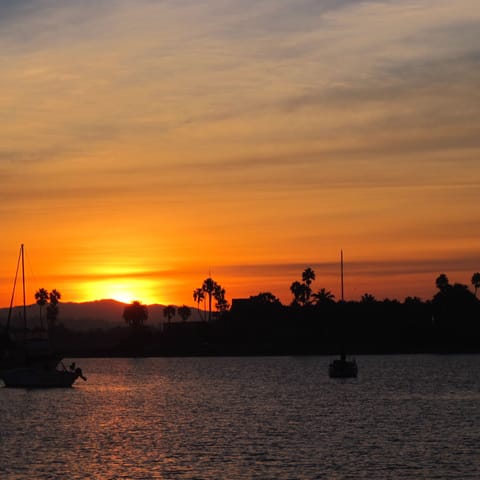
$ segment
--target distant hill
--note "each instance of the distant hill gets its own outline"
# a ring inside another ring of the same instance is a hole
[[[122,315],[126,304],[114,300],[107,299],[81,303],[68,302],[59,304],[59,313],[58,322],[63,324],[68,328],[78,330],[85,330],[97,328],[108,328],[125,325]],[[147,305],[149,316],[147,323],[149,325],[156,326],[166,321],[163,314],[164,305],[154,304]],[[34,304],[27,306],[27,320],[30,326],[39,324],[39,307]],[[16,326],[21,326],[23,323],[23,316],[22,307],[15,307],[12,314],[12,323]],[[4,326],[8,316],[8,308],[2,308],[0,311],[0,323]],[[189,321],[199,320],[199,314],[196,308],[190,307],[192,311]],[[176,322],[181,321],[177,314],[171,322]]]
[[[123,312],[126,305],[124,303],[113,300],[99,300],[97,301],[78,303],[68,302],[59,304],[59,322],[61,322],[68,328],[76,329],[80,330],[94,328],[100,328],[124,325],[124,321],[122,317]],[[149,315],[151,314],[149,307]]]

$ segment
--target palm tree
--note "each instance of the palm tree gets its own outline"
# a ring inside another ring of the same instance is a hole
[[[49,294],[47,290],[43,288],[40,288],[35,294],[36,304],[39,305],[40,311],[40,327],[43,331],[43,320],[42,315],[43,307],[46,305],[49,298]]]
[[[221,286],[217,284],[215,288],[214,295],[216,302],[215,306],[218,312],[224,312],[228,310],[229,306],[229,304],[225,297],[225,289],[221,287]]]
[[[445,292],[448,287],[450,286],[449,283],[448,277],[444,274],[440,274],[437,278],[436,281],[436,286],[440,291],[441,292]]]
[[[148,310],[147,306],[142,304],[138,301],[134,301],[129,305],[125,306],[123,314],[123,317],[126,323],[132,328],[137,329],[143,327],[144,323],[148,318]]]
[[[206,295],[207,293],[208,299],[208,303],[209,303],[208,307],[209,311],[208,321],[211,321],[212,305],[212,298],[214,295],[216,287],[217,289],[217,284],[213,279],[209,277],[209,278],[205,279],[203,283],[201,288]]]
[[[183,305],[177,309],[178,314],[179,314],[183,321],[184,322],[186,322],[191,315],[191,310],[189,306]]]
[[[171,305],[164,307],[163,314],[164,317],[167,318],[168,323],[170,323],[171,319],[175,316],[176,312],[176,310],[175,306]]]
[[[361,300],[362,303],[372,303],[376,302],[376,299],[372,294],[366,293],[362,295]]]
[[[202,288],[198,288],[194,290],[193,295],[194,301],[196,301],[197,305],[197,309],[199,312],[200,314],[200,303],[204,301],[205,297],[205,296],[204,292]],[[204,322],[206,316],[204,312],[203,318]]]
[[[293,305],[297,305],[304,306],[310,303],[310,298],[312,291],[310,286],[313,280],[315,280],[315,272],[308,266],[302,273],[302,283],[297,281],[293,282],[290,287],[290,289],[294,297]]]
[[[471,282],[475,289],[475,296],[477,296],[477,292],[480,287],[480,273],[478,272],[477,272],[472,275]]]
[[[225,298],[225,289],[219,284],[214,280],[210,277],[206,278],[202,285],[199,289],[194,290],[194,299],[198,302],[205,298],[205,294],[208,298],[208,321],[212,321],[212,299],[216,299],[216,305],[217,310],[222,311],[226,311],[229,307],[229,305]]]
[[[309,267],[308,267],[303,271],[302,275],[302,279],[306,286],[305,292],[306,294],[306,304],[310,303],[310,298],[312,291],[310,286],[313,281],[316,277],[314,270]]]
[[[296,281],[291,284],[290,289],[294,296],[293,305],[298,305],[303,306],[308,302],[309,294],[308,292],[309,288],[305,283],[301,283]]]
[[[302,279],[305,284],[306,284],[309,288],[312,282],[316,278],[315,273],[310,267],[308,267],[303,271],[302,275]]]
[[[55,289],[54,289],[50,292],[49,297],[50,303],[54,304],[58,304],[60,299],[61,299],[61,293]]]
[[[59,311],[58,306],[59,301],[61,298],[61,293],[55,289],[49,293],[49,303],[47,307],[47,320],[49,330],[54,328]]]
[[[334,303],[335,296],[332,292],[328,291],[324,288],[321,288],[318,292],[313,294],[312,297],[314,298],[315,302],[317,305],[324,304]]]

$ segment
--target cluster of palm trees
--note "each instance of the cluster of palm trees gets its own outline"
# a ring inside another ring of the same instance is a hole
[[[138,301],[134,301],[129,305],[125,306],[123,314],[123,317],[128,326],[135,330],[141,329],[144,325],[148,318],[148,310],[147,306]]]
[[[449,292],[454,291],[468,290],[468,286],[466,285],[456,283],[452,285],[449,281],[447,275],[442,273],[437,278],[435,284],[441,294],[445,294]],[[474,294],[477,298],[477,294],[480,287],[480,272],[477,272],[472,275],[471,279],[471,283],[474,288]]]
[[[201,287],[194,290],[193,297],[197,305],[199,313],[201,312],[200,303],[204,302],[203,316],[203,320],[212,321],[212,310],[213,305],[217,311],[222,312],[228,310],[229,304],[225,297],[225,289],[210,277],[205,279]],[[142,304],[138,301],[134,301],[124,309],[123,317],[127,325],[135,329],[143,326],[148,317],[148,310],[147,306]],[[191,308],[185,305],[177,308],[173,305],[168,305],[163,310],[163,315],[169,324],[177,313],[182,319],[185,323],[192,314]],[[207,308],[207,300],[208,302],[208,311]]]
[[[308,266],[302,273],[302,281],[295,281],[291,284],[290,289],[294,297],[292,306],[301,306],[327,304],[335,302],[335,296],[329,291],[323,288],[314,293],[311,286],[316,277],[314,270]],[[462,289],[468,289],[467,285],[455,284],[450,286],[448,278],[445,274],[441,274],[436,280],[436,285],[440,292],[444,292],[452,288],[457,290]],[[480,272],[477,272],[472,275],[471,280],[476,296],[480,287]],[[361,298],[361,303],[371,303],[377,300],[372,294],[366,293]]]
[[[169,324],[173,317],[174,318],[177,313],[181,317],[183,322],[186,322],[192,313],[191,308],[185,305],[177,308],[173,305],[169,305],[164,308],[163,315],[167,320]]]
[[[205,302],[206,297],[208,300],[208,321],[211,321],[212,317],[212,301],[215,300],[215,307],[217,311],[222,312],[228,310],[229,304],[225,297],[225,290],[223,287],[210,277],[209,277],[203,281],[202,286],[194,290],[193,295],[194,300],[197,304],[197,307],[200,312],[200,303]],[[204,320],[207,320],[206,309],[206,303],[204,303]]]
[[[143,327],[148,318],[148,307],[140,302],[138,301],[134,301],[130,304],[125,306],[123,314],[123,318],[129,327],[137,330]],[[167,320],[169,324],[177,313],[181,318],[185,323],[191,315],[191,308],[185,305],[177,308],[173,305],[168,305],[163,310],[163,315]]]
[[[220,312],[228,310],[229,304],[225,297],[225,289],[210,277],[205,279],[201,287],[194,290],[193,297],[197,304],[200,313],[200,303],[204,302],[203,321],[211,321],[212,317],[213,300],[215,300],[215,309]],[[133,301],[131,304],[126,306],[124,310],[123,317],[127,325],[135,329],[142,327],[148,318],[148,310],[147,306],[138,301]],[[169,305],[163,308],[163,315],[167,320],[168,324],[178,314],[184,323],[188,320],[192,314],[191,308],[185,305],[177,308],[173,305]],[[208,299],[208,317],[207,314],[207,306],[205,300]]]
[[[472,275],[471,282],[474,287],[475,291],[475,296],[477,296],[477,293],[480,287],[480,272],[477,272]]]
[[[44,288],[40,288],[35,294],[36,303],[40,309],[40,327],[42,331],[44,329],[43,322],[43,309],[46,305],[46,317],[48,328],[51,329],[55,325],[56,321],[59,311],[58,305],[61,298],[61,294],[58,290],[54,289],[49,292]]]
[[[324,288],[319,289],[317,292],[313,292],[311,285],[316,277],[314,270],[308,266],[302,273],[302,281],[295,281],[291,284],[290,289],[294,297],[292,304],[294,306],[304,306],[314,304],[324,304],[333,303],[335,300],[335,296],[329,291]]]

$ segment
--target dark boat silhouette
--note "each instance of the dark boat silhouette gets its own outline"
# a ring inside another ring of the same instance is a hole
[[[331,362],[329,366],[329,376],[332,378],[356,378],[358,374],[358,367],[355,359],[347,359],[345,353],[342,353],[340,359],[336,359]]]
[[[86,380],[80,368],[76,368],[74,363],[67,369],[61,361],[61,357],[52,348],[47,332],[30,332],[27,328],[25,293],[24,256],[24,245],[22,244],[20,249],[11,302],[6,326],[0,337],[0,378],[7,387],[37,388],[70,387],[79,377]],[[11,319],[15,289],[20,265],[21,265],[23,296],[23,310],[24,332],[13,332],[11,326]]]
[[[358,368],[355,358],[349,359],[348,360],[344,346],[341,353],[340,358],[332,361],[329,365],[329,376],[332,378],[356,378],[358,374]],[[341,252],[341,301],[344,301],[343,264],[343,249]]]

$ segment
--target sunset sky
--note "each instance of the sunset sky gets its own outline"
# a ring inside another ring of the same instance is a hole
[[[435,278],[443,272],[453,281],[470,285],[471,275],[480,270],[480,12],[478,0],[355,1],[351,0],[157,0],[0,0],[0,306],[9,305],[19,248],[25,243],[28,302],[37,288],[59,289],[65,302],[107,298],[194,305],[192,293],[210,275],[226,289],[227,300],[270,291],[287,304],[293,299],[288,287],[308,265],[317,272],[314,290],[325,288],[340,297],[339,249],[345,254],[345,295],[355,301],[367,292],[379,299],[413,296],[429,299],[435,292]]]

